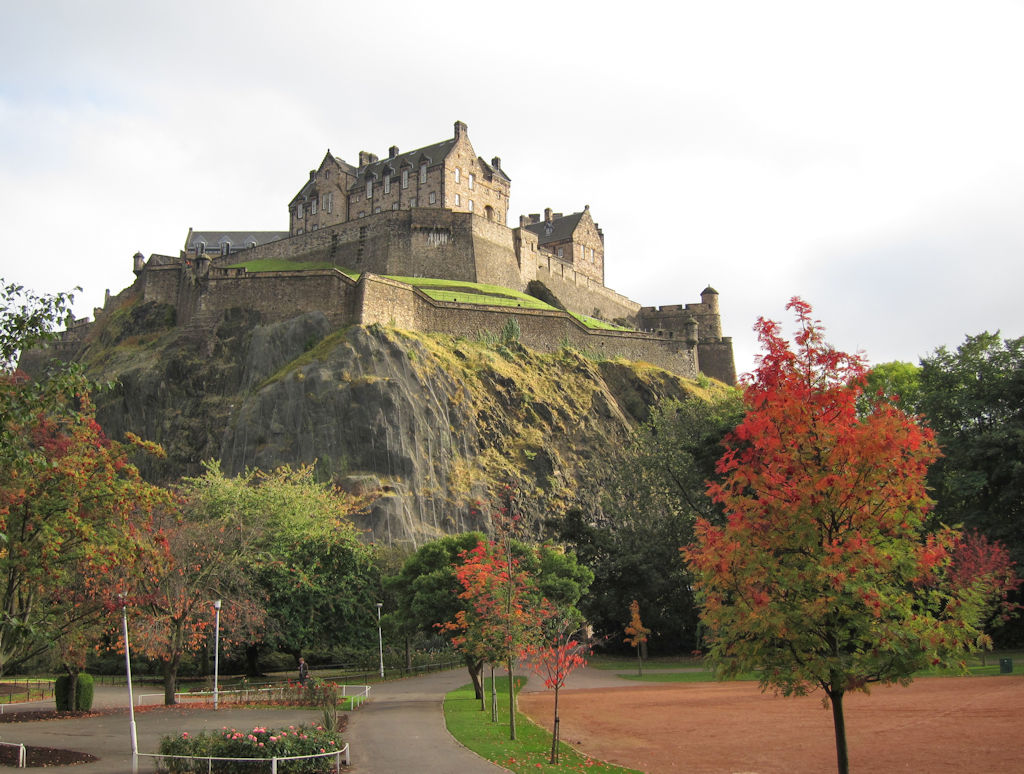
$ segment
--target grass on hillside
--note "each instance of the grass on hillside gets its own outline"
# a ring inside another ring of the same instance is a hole
[[[388,275],[390,279],[419,288],[431,298],[440,301],[557,311],[554,307],[528,294],[508,288],[488,284],[444,279]],[[298,271],[336,269],[357,281],[361,274],[323,261],[295,261],[284,259],[260,259],[231,265],[227,268],[244,268],[250,273],[277,271]],[[569,313],[588,328],[603,330],[631,330],[586,315]]]
[[[463,745],[480,756],[514,772],[569,772],[588,771],[603,774],[638,774],[633,770],[598,761],[581,754],[564,742],[560,744],[559,765],[551,765],[549,761],[551,742],[550,732],[535,725],[521,713],[517,713],[517,740],[509,740],[507,678],[497,678],[496,683],[498,693],[499,720],[496,724],[491,721],[490,702],[490,681],[485,681],[487,710],[481,711],[479,700],[475,698],[472,686],[468,684],[446,695],[444,703],[445,722],[449,732]],[[521,686],[524,678],[519,678],[516,685]]]
[[[359,276],[327,261],[294,261],[286,259],[259,259],[230,265],[226,268],[243,268],[249,273],[254,273],[276,271],[301,271],[331,269],[336,269],[354,278]]]

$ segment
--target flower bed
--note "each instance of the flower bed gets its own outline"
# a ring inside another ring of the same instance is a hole
[[[344,745],[341,735],[317,726],[290,726],[286,729],[270,730],[264,727],[257,727],[248,732],[225,728],[216,732],[206,732],[193,736],[187,733],[162,737],[159,749],[160,756],[184,756],[180,758],[162,758],[157,771],[178,774],[214,771],[226,774],[247,774],[251,772],[270,772],[270,766],[259,761],[245,760],[217,760],[210,768],[206,759],[267,759],[309,755],[317,755],[339,751]],[[277,767],[278,774],[316,774],[334,770],[334,758],[317,757],[312,759],[279,761]]]

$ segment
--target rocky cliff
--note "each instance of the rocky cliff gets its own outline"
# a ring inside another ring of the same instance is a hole
[[[94,379],[114,385],[97,396],[99,420],[114,438],[129,430],[165,446],[167,460],[143,462],[145,475],[161,482],[200,472],[203,459],[218,458],[226,472],[316,461],[319,476],[372,496],[373,504],[360,520],[369,540],[417,545],[439,534],[487,527],[486,516],[500,487],[512,481],[538,511],[556,512],[595,495],[590,484],[604,475],[634,428],[657,400],[702,392],[697,384],[652,367],[618,361],[598,361],[570,348],[553,355],[531,352],[515,342],[514,330],[484,333],[472,340],[412,333],[376,326],[332,330],[324,314],[310,313],[267,326],[252,312],[234,308],[204,327],[176,327],[171,307],[140,303],[128,297],[121,308],[99,320],[76,356]]]

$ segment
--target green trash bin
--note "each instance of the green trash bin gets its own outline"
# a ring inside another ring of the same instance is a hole
[[[1008,658],[1002,658],[999,660],[1000,672],[1002,674],[1009,674],[1013,672],[1013,664],[1012,659]]]

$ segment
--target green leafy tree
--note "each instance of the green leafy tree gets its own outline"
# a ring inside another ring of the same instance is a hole
[[[695,571],[714,662],[722,676],[759,668],[761,684],[791,696],[821,688],[832,707],[839,772],[849,771],[843,704],[844,694],[878,683],[908,683],[915,671],[929,665],[955,665],[985,637],[978,626],[991,590],[985,579],[955,584],[949,576],[957,534],[951,530],[930,531],[925,473],[938,454],[932,433],[887,401],[877,401],[865,416],[857,413],[865,369],[860,359],[828,346],[808,304],[794,298],[789,305],[799,321],[794,350],[780,334],[776,323],[762,319],[756,325],[764,351],[745,392],[747,415],[731,436],[717,467],[725,479],[710,486],[711,496],[725,508],[728,518],[724,527],[700,520],[696,540],[685,552]]]
[[[928,425],[935,432],[943,455],[931,469],[929,478],[937,503],[935,517],[945,523],[963,524],[1005,544],[1018,565],[1024,561],[1024,533],[1020,526],[1024,520],[1024,338],[1002,340],[998,334],[985,333],[968,337],[954,352],[942,347],[922,360],[920,404]]]
[[[573,509],[551,527],[556,538],[572,546],[580,562],[595,572],[594,583],[579,605],[596,632],[609,637],[621,637],[622,613],[635,598],[643,605],[646,621],[652,632],[650,647],[658,653],[688,652],[699,648],[698,608],[690,589],[693,583],[690,571],[678,554],[678,546],[692,542],[695,519],[702,516],[718,524],[722,519],[720,508],[706,495],[706,481],[715,478],[715,462],[722,452],[721,439],[739,422],[745,409],[738,392],[730,390],[704,398],[695,396],[684,401],[669,400],[654,408],[648,421],[636,430],[634,441],[617,463],[619,474],[609,481],[594,484],[603,488],[605,496],[602,506],[588,511]]]

